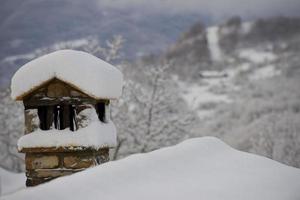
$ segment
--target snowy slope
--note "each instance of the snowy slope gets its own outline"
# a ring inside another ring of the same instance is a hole
[[[55,180],[49,183],[32,188],[23,190],[8,196],[4,196],[3,199],[8,200],[26,199],[35,200],[45,200],[62,199],[66,200],[87,199],[91,200],[96,199],[114,200],[119,199],[152,199],[167,199],[180,200],[184,199],[227,200],[300,200],[300,170],[295,168],[289,167],[269,159],[251,154],[238,151],[231,148],[219,140],[211,137],[205,137],[188,140],[176,146],[162,149],[145,154],[140,154],[134,155],[119,161],[112,162],[66,177]]]
[[[207,70],[204,70],[199,68],[197,72],[193,72],[193,74],[200,74],[191,81],[182,81],[178,78],[175,80],[178,84],[182,98],[185,100],[191,111],[195,111],[201,121],[202,120],[213,119],[216,110],[219,105],[234,103],[237,97],[234,93],[242,89],[245,84],[271,78],[281,75],[284,69],[278,63],[283,56],[274,51],[274,47],[268,43],[250,47],[246,47],[242,45],[235,49],[231,49],[231,54],[227,54],[222,43],[231,43],[230,39],[225,35],[230,33],[229,29],[225,27],[225,31],[229,32],[225,34],[221,25],[206,28],[206,32],[207,44],[209,51],[211,62]],[[250,32],[253,28],[253,22],[242,22],[237,34],[244,35]],[[200,32],[193,37],[202,36]],[[199,62],[199,66],[203,65],[203,63]],[[195,45],[190,48],[197,48]],[[197,69],[197,64],[193,67]],[[188,38],[187,41],[192,39]]]
[[[26,181],[25,174],[23,173],[19,173],[19,174],[7,171],[1,168],[0,169],[0,196],[2,195],[6,195],[12,193],[25,187],[25,179]]]
[[[210,51],[211,59],[213,61],[218,62],[216,61],[221,61],[222,57],[223,57],[221,47],[219,45],[219,34],[218,36],[219,27],[215,26],[213,27],[211,27],[207,28],[207,35],[208,47]]]
[[[191,110],[195,111],[199,119],[206,119],[210,117],[214,114],[214,107],[210,108],[203,108],[203,106],[210,104],[216,104],[214,105],[225,103],[229,103],[232,101],[228,95],[226,94],[220,94],[213,91],[213,88],[221,86],[227,86],[226,83],[228,83],[227,78],[215,78],[217,79],[213,79],[205,80],[200,83],[196,84],[177,81],[179,87],[181,91],[181,95],[183,99],[187,104]]]

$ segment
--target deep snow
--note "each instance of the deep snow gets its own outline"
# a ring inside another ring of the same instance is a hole
[[[10,172],[4,169],[0,168],[0,196],[9,194],[21,189],[21,188],[25,188],[25,184],[26,178],[24,173],[16,173]]]
[[[28,199],[33,200],[45,200],[62,199],[66,200],[99,199],[111,200],[122,199],[142,199],[146,200],[160,199],[164,200],[168,199],[179,200],[185,199],[226,200],[300,200],[300,170],[295,168],[289,167],[267,158],[235,150],[217,139],[210,137],[198,138],[188,140],[178,145],[144,154],[137,154],[118,161],[110,162],[67,177],[63,177],[39,186],[22,190],[13,194],[2,197],[6,200]]]
[[[11,86],[11,95],[13,99],[20,99],[29,92],[44,83],[54,78],[56,78],[66,82],[76,87],[91,96],[97,99],[114,99],[119,97],[122,93],[123,79],[122,73],[116,68],[104,61],[90,54],[81,51],[69,50],[60,50],[43,56],[29,62],[21,67],[13,76]]]
[[[21,150],[24,148],[45,147],[91,147],[97,149],[104,147],[115,147],[117,142],[117,136],[116,129],[114,124],[111,120],[107,119],[107,122],[103,123],[104,122],[99,121],[95,108],[90,108],[82,111],[77,115],[85,118],[85,120],[82,120],[84,127],[81,128],[75,131],[72,131],[68,128],[61,130],[54,129],[50,130],[43,130],[39,129],[29,134],[22,136],[18,141],[18,149]]]
[[[40,129],[36,131],[26,135],[22,136],[18,141],[18,149],[21,150],[24,148],[45,147],[91,147],[95,149],[99,149],[103,147],[112,147],[116,146],[116,129],[114,124],[111,120],[109,123],[103,123],[99,121],[98,122],[94,121],[86,127],[76,131],[72,131],[68,129],[60,130],[54,129],[45,131]]]

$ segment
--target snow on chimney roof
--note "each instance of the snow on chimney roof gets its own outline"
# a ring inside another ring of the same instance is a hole
[[[115,99],[121,96],[122,90],[123,75],[118,69],[106,62],[90,54],[81,51],[69,50],[59,50],[33,60],[22,66],[14,75],[11,82],[11,95],[14,100],[22,100],[24,96],[30,93],[46,82],[54,78],[61,80],[75,87],[90,96],[96,99]]]

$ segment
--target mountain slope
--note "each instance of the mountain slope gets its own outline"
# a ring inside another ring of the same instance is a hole
[[[114,35],[122,35],[125,41],[124,47],[122,50],[123,59],[131,60],[144,55],[153,54],[158,54],[170,44],[174,42],[180,33],[201,17],[201,14],[186,14],[146,12],[135,10],[125,9],[121,10],[104,7],[100,7],[97,0],[92,0],[88,2],[81,0],[29,0],[25,1],[15,0],[2,0],[0,9],[0,86],[6,87],[13,72],[19,67],[28,61],[28,59],[21,59],[17,60],[12,63],[3,62],[7,57],[26,54],[30,53],[37,49],[45,48],[57,43],[85,39],[92,36],[98,38],[103,46],[107,40],[111,40]]]
[[[201,121],[195,131],[195,136],[216,136],[225,140],[238,149],[263,155],[286,164],[296,167],[300,167],[300,128],[299,124],[300,114],[300,94],[299,90],[300,80],[300,19],[278,17],[250,22],[243,22],[235,17],[222,25],[206,28],[207,45],[209,52],[210,65],[206,65],[205,61],[198,60],[195,64],[183,66],[174,62],[174,70],[169,70],[174,73],[181,90],[180,94],[189,106],[190,110],[196,112]],[[181,50],[182,54],[176,59],[187,60],[187,64],[194,50],[201,47],[191,43],[189,47]],[[185,40],[192,40],[199,35],[203,37],[204,30]],[[181,40],[176,44],[182,44]],[[198,58],[191,58],[194,61]]]
[[[8,55],[23,54],[34,49],[46,46],[56,42],[63,41],[85,37],[92,35],[96,35],[103,41],[110,38],[115,34],[119,34],[123,35],[127,42],[125,53],[127,58],[134,58],[139,53],[151,53],[160,50],[174,40],[180,33],[197,19],[196,15],[169,14],[145,13],[129,10],[114,10],[110,8],[105,8],[98,5],[97,0],[93,0],[88,3],[82,0],[55,0],[51,1],[41,0],[30,0],[26,1],[12,0],[5,0],[1,5],[0,12],[2,17],[0,23],[0,43],[7,48],[0,48],[0,59]]]
[[[256,64],[262,64],[270,59],[274,61],[271,54],[273,54],[280,59],[288,52],[292,53],[299,52],[300,36],[300,18],[275,17],[268,19],[261,19],[251,22],[242,22],[241,18],[237,17],[233,17],[224,23],[214,27],[205,28],[202,23],[197,23],[184,33],[182,37],[173,45],[169,49],[165,54],[164,58],[173,64],[173,71],[180,77],[186,79],[195,79],[199,78],[199,71],[204,70],[221,70],[239,65],[245,61],[256,62]],[[262,55],[261,61],[254,60]],[[253,51],[259,52],[255,56]]]

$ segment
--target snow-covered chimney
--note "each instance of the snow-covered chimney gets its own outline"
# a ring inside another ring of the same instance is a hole
[[[110,100],[119,98],[121,94],[123,77],[121,72],[113,66],[96,57],[84,52],[71,50],[60,50],[38,58],[24,65],[15,73],[12,79],[11,90],[11,94],[12,98],[19,101],[23,101],[25,117],[25,135],[20,138],[18,142],[18,151],[25,153],[26,174],[27,178],[26,185],[31,186],[37,185],[61,176],[68,175],[105,162],[109,161],[109,148],[113,148],[116,144],[116,129],[109,116],[109,110]]]

